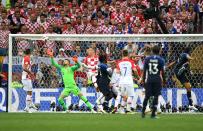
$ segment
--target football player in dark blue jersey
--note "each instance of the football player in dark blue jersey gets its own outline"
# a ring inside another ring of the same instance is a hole
[[[159,56],[161,48],[159,46],[155,45],[156,46],[152,47],[152,51],[153,55],[150,56],[145,59],[144,68],[143,76],[142,80],[146,89],[145,94],[145,98],[143,104],[142,115],[143,119],[145,116],[145,112],[148,101],[151,96],[153,96],[154,97],[153,102],[153,104],[151,118],[158,118],[156,117],[156,113],[158,102],[158,98],[161,93],[161,89],[163,85],[163,83],[165,83],[164,67],[165,63],[163,59]]]
[[[96,80],[99,89],[102,93],[105,99],[103,103],[101,101],[101,104],[103,104],[103,109],[100,109],[103,113],[106,113],[102,110],[104,109],[104,110],[108,112],[108,104],[110,99],[114,97],[116,97],[112,91],[110,87],[110,78],[111,74],[107,64],[107,56],[104,54],[100,54],[99,56],[99,60],[100,64],[98,65],[98,69],[97,82]]]
[[[197,111],[197,108],[194,107],[193,102],[191,96],[191,85],[188,77],[190,76],[190,72],[189,61],[194,59],[190,56],[191,51],[192,50],[188,47],[187,46],[182,54],[181,53],[179,58],[175,63],[175,67],[174,71],[177,78],[186,89],[187,91],[187,96],[189,103],[189,109]]]

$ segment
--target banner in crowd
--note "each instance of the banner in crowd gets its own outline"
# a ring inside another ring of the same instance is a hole
[[[38,103],[40,106],[40,111],[49,111],[51,102],[56,102],[58,106],[58,104],[57,100],[62,90],[62,88],[49,89],[45,89],[39,88],[41,89],[34,89],[33,92],[33,99],[34,103]],[[182,105],[187,105],[188,102],[185,89],[175,88],[170,88],[172,89],[167,88],[163,88],[162,90],[162,94],[160,97],[160,103],[164,105],[168,102],[170,102],[173,108],[174,107],[178,107]],[[26,95],[25,91],[21,88],[16,88],[18,89],[12,89],[12,111],[22,111],[25,107],[25,101]],[[192,96],[194,103],[195,104],[203,106],[203,89],[201,88],[193,88],[192,91]],[[94,88],[81,88],[82,93],[87,97],[90,102],[94,105],[97,97],[96,93]],[[2,88],[0,88],[0,112],[5,111],[6,111],[6,100],[7,102],[6,95],[6,89]],[[133,100],[133,105],[136,106],[136,104],[140,104],[142,103],[144,98],[143,94],[142,89],[135,89],[135,96]],[[66,98],[67,107],[68,106],[72,103],[73,104],[79,104],[79,106],[80,106],[84,103],[77,98],[79,97],[74,96],[70,96]]]

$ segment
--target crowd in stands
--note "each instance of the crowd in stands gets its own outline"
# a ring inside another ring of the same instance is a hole
[[[8,7],[0,1],[0,56],[4,56],[7,55],[8,47],[8,37],[10,33],[15,34],[160,34],[163,32],[155,19],[145,19],[144,14],[145,10],[150,7],[150,3],[146,0],[10,0],[11,7]],[[48,41],[36,41],[31,43],[29,41],[17,38],[13,44],[14,55],[22,55],[24,50],[27,48],[32,48],[34,56],[46,57],[46,50],[50,48],[55,51],[55,57],[59,58],[62,57],[69,57],[76,55],[82,57],[86,57],[86,49],[92,47],[96,52],[100,49],[106,50],[111,60],[119,59],[119,51],[124,48],[128,49],[131,52],[138,54],[140,50],[144,46],[143,43],[119,43],[115,44],[109,43],[104,44],[102,43],[94,43],[88,44],[80,42],[76,42],[72,43],[67,41],[62,42]],[[170,34],[182,34],[203,33],[203,0],[159,0],[160,17],[166,28]],[[164,51],[163,56],[167,57],[169,49],[168,45],[164,46]]]

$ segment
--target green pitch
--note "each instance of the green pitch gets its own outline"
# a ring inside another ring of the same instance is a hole
[[[145,119],[141,119],[140,114],[132,115],[122,115],[118,114],[114,115],[90,114],[74,114],[52,113],[34,113],[30,114],[22,113],[0,113],[0,131],[203,131],[203,114],[195,114],[191,115],[187,114],[177,115],[171,114],[173,115],[160,115],[160,119],[151,119],[148,115]]]

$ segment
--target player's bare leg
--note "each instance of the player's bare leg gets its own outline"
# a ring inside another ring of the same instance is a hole
[[[127,96],[123,96],[122,98],[123,98],[121,103],[121,107],[120,108],[119,113],[124,114],[125,114],[124,108],[126,107],[127,101]]]
[[[32,99],[32,91],[27,91],[26,102],[26,106],[24,110],[27,112],[31,113],[31,110],[30,109],[32,108],[36,110],[38,110],[38,108],[33,104]]]
[[[133,98],[134,97],[130,96],[127,98],[127,102],[126,111],[128,113],[133,112],[131,110]]]
[[[194,107],[192,98],[191,93],[191,85],[188,81],[187,83],[184,83],[184,87],[186,88],[187,92],[187,96],[189,103],[189,109],[196,111],[198,110],[198,109]]]

